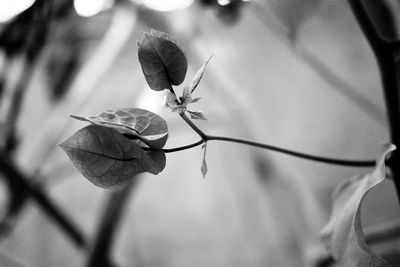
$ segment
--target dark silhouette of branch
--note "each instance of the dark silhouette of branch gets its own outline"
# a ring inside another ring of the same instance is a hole
[[[112,261],[110,253],[113,246],[116,231],[117,231],[124,213],[125,207],[130,195],[137,184],[139,180],[139,176],[135,176],[120,190],[111,193],[103,210],[98,228],[90,254],[88,258],[87,267],[113,267],[117,266]]]
[[[363,3],[359,0],[348,0],[349,3],[357,20],[373,51],[377,60],[382,81],[389,121],[391,141],[396,147],[400,147],[400,62],[398,61],[400,50],[397,45],[393,45],[393,42],[381,37],[377,30]],[[390,164],[397,193],[400,202],[400,155],[398,149],[392,153]],[[387,29],[394,28],[395,22],[386,16],[385,21],[379,21],[379,25],[384,23]],[[385,1],[368,1],[364,4],[373,5],[370,3],[374,2],[374,5],[380,5],[383,10],[387,9]],[[378,20],[383,16],[374,16],[373,19]]]
[[[36,202],[39,206],[67,235],[78,247],[83,248],[87,247],[87,242],[83,234],[73,222],[63,213],[61,208],[55,205],[55,204],[47,195],[39,185],[34,185],[27,176],[20,171],[4,154],[0,154],[0,169],[1,177],[5,179],[7,183],[12,189],[12,191],[20,196],[27,196]]]
[[[18,31],[25,37],[20,40],[18,45],[22,47],[20,52],[24,54],[24,65],[19,80],[14,89],[10,107],[5,123],[5,126],[7,130],[5,137],[6,138],[5,142],[6,144],[5,151],[10,153],[16,148],[17,140],[16,126],[21,110],[23,99],[29,85],[35,69],[35,63],[41,52],[45,44],[49,30],[52,3],[44,1],[37,1],[31,8],[17,18],[21,20],[21,24],[20,27],[15,29],[11,28],[11,30]]]

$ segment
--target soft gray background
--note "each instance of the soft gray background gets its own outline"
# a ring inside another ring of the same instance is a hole
[[[189,63],[189,70],[185,84],[189,83],[195,72],[211,53],[215,53],[195,94],[203,99],[194,107],[204,111],[209,121],[197,123],[206,132],[228,136],[249,138],[275,145],[320,155],[344,158],[373,159],[379,151],[380,142],[389,140],[385,122],[379,124],[340,94],[293,54],[263,23],[255,14],[253,8],[245,9],[238,23],[232,26],[223,25],[211,10],[204,10],[195,5],[186,10],[137,16],[132,7],[119,11],[122,23],[114,33],[118,36],[128,35],[128,39],[108,70],[93,83],[86,81],[94,89],[87,98],[79,94],[70,96],[59,110],[54,109],[46,95],[45,68],[37,69],[34,82],[25,100],[22,120],[19,126],[23,141],[18,157],[19,162],[28,173],[40,166],[52,196],[83,228],[88,235],[94,234],[101,211],[109,192],[91,185],[72,165],[63,151],[55,146],[85,125],[69,118],[68,114],[87,115],[112,107],[140,107],[149,109],[162,115],[168,121],[170,136],[167,147],[177,146],[198,140],[196,134],[180,120],[178,116],[161,107],[162,93],[152,92],[147,87],[137,59],[136,39],[151,28],[167,32],[179,40],[186,52]],[[200,170],[202,154],[201,147],[168,155],[165,171],[156,176],[145,174],[130,199],[113,254],[116,262],[124,266],[306,266],[309,259],[322,250],[318,242],[318,232],[328,218],[330,203],[329,196],[333,186],[343,179],[366,169],[346,168],[307,161],[235,144],[210,142],[207,150],[208,176],[203,180]],[[316,14],[300,28],[298,43],[319,57],[339,75],[384,110],[382,91],[375,61],[345,1],[323,1]],[[34,266],[83,266],[84,254],[73,247],[58,230],[32,203],[11,236],[0,245],[0,249]],[[384,221],[397,214],[392,186],[388,184],[380,188],[376,195],[369,197],[365,223]],[[86,62],[92,60],[113,15],[107,12],[90,19],[81,19],[76,23],[87,38],[88,48],[84,55]],[[48,146],[53,150],[44,163],[39,160]],[[96,64],[87,75],[95,75],[104,66]],[[128,25],[132,19],[136,20],[131,29]],[[49,55],[56,44],[45,52]],[[86,84],[82,83],[75,86],[85,88]],[[115,40],[114,46],[122,45]]]

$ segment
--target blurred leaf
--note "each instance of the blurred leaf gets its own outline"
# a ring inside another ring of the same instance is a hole
[[[160,150],[145,151],[139,145],[125,137],[114,129],[94,125],[90,125],[80,130],[70,137],[60,145],[67,154],[77,169],[90,181],[99,187],[108,188],[118,187],[138,173],[149,172],[156,175],[164,169],[166,161],[164,152]]]
[[[290,38],[295,38],[298,30],[304,22],[312,16],[317,10],[321,0],[305,0],[301,1],[295,0],[267,0],[268,5],[273,13],[288,30],[288,34]]]
[[[208,59],[197,72],[194,77],[190,86],[190,92],[193,93],[193,92],[196,88],[201,80],[202,77],[204,73],[205,69],[206,66],[212,57],[214,55],[211,55]]]
[[[366,243],[361,224],[361,205],[364,198],[371,189],[383,181],[386,177],[385,157],[396,148],[392,145],[387,145],[382,154],[377,161],[376,167],[372,173],[356,176],[339,184],[333,195],[333,211],[330,219],[328,223],[321,232],[321,237],[323,242],[332,256],[337,260],[340,266],[391,266],[385,260],[374,253]]]
[[[149,87],[154,90],[159,91],[166,89],[172,89],[171,85],[180,85],[185,79],[187,68],[187,61],[183,52],[179,47],[176,42],[165,33],[152,30],[151,33],[144,33],[142,40],[137,40],[139,62],[141,63],[142,69]]]
[[[165,144],[168,138],[168,130],[166,122],[163,118],[156,114],[146,110],[137,108],[121,108],[119,109],[110,109],[88,117],[72,116],[71,117],[79,120],[86,121],[99,126],[112,128],[118,131],[119,133],[124,134],[132,135],[137,137],[146,144],[152,148],[161,149]]]

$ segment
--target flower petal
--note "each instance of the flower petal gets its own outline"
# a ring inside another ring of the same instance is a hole
[[[189,104],[192,103],[192,98],[191,93],[189,89],[189,87],[184,87],[183,92],[182,99],[183,99],[181,104],[182,104],[183,107],[185,107]]]

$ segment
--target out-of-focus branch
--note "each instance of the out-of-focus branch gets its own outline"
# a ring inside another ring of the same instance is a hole
[[[40,55],[46,41],[50,23],[51,7],[51,3],[41,0],[35,2],[32,6],[22,13],[4,28],[0,35],[0,47],[3,51],[2,65],[0,80],[0,96],[1,104],[5,104],[3,111],[5,115],[1,120],[2,128],[0,146],[2,157],[11,159],[16,147],[18,141],[17,124],[21,112],[23,99],[29,85],[35,69],[37,59]],[[17,182],[9,182],[9,196],[10,202],[1,219],[0,226],[0,235],[3,236],[10,232],[14,225],[20,212],[23,208],[28,197],[28,193],[24,188],[20,188]],[[16,60],[21,60],[21,70],[17,81],[14,88],[10,88],[10,97],[4,98],[3,90],[6,85],[6,81],[9,65]]]
[[[383,110],[382,110],[370,100],[337,74],[320,59],[298,44],[295,39],[291,38],[287,33],[287,30],[270,15],[270,11],[268,10],[260,3],[254,0],[252,6],[254,15],[276,35],[299,59],[328,83],[332,86],[330,87],[339,93],[344,96],[355,105],[361,109],[378,123],[384,126],[385,124],[385,115]]]
[[[64,97],[62,101],[57,104],[52,111],[45,122],[32,138],[28,152],[21,156],[20,160],[23,166],[27,166],[37,171],[50,157],[60,138],[70,125],[69,122],[62,119],[65,116],[72,114],[81,108],[93,94],[97,83],[102,76],[108,71],[115,59],[128,40],[136,21],[136,14],[130,10],[123,6],[115,6],[113,12],[111,23],[99,45],[95,50],[92,57],[85,63],[76,76],[70,88]],[[46,148],[43,148],[43,144],[46,144]]]
[[[0,51],[0,107],[1,107],[4,96],[5,86],[6,85],[5,78],[8,68],[8,56],[2,51]]]
[[[31,183],[29,178],[18,169],[5,155],[1,154],[0,157],[0,169],[1,177],[5,179],[11,189],[11,192],[18,190],[16,194],[32,198],[41,208],[67,235],[78,247],[83,248],[87,247],[87,242],[83,234],[73,222],[63,213],[61,208],[55,205],[55,204],[47,195],[40,186]]]
[[[377,60],[382,81],[389,121],[391,141],[396,147],[400,148],[400,61],[398,60],[400,53],[400,49],[390,41],[382,37],[378,32],[378,28],[374,26],[372,19],[379,20],[379,16],[370,17],[363,3],[359,0],[348,0],[354,14],[364,34],[374,53]],[[399,150],[395,150],[392,155],[388,166],[391,168],[396,189],[399,200],[400,202],[400,154]],[[395,28],[395,22],[386,18],[384,22],[379,21],[379,25],[383,23],[388,29]],[[374,1],[374,5],[381,5],[384,10],[385,8],[385,1]],[[365,4],[371,4],[367,0]]]
[[[34,72],[34,64],[31,62],[26,62],[21,72],[21,76],[18,82],[13,91],[13,95],[11,101],[10,108],[9,110],[3,126],[6,130],[4,137],[4,151],[10,155],[14,151],[16,147],[18,142],[17,137],[17,124],[19,116],[21,111],[22,103],[24,96],[31,79]]]
[[[41,1],[36,2],[27,10],[23,13],[1,33],[0,44],[5,51],[7,59],[11,61],[11,56],[15,54],[20,56],[24,59],[23,67],[16,85],[13,89],[8,111],[3,126],[6,130],[4,134],[5,142],[4,152],[10,153],[14,150],[17,144],[17,135],[16,126],[21,111],[23,98],[26,92],[35,69],[35,63],[41,52],[46,42],[50,26],[51,6],[51,2]],[[17,32],[13,34],[20,36],[14,41],[17,43],[8,43],[6,34]],[[15,50],[14,46],[19,47],[20,50]]]
[[[100,223],[90,254],[88,258],[87,267],[115,267],[110,255],[116,233],[123,217],[125,207],[128,199],[131,193],[135,188],[140,179],[139,176],[135,176],[119,191],[112,192],[108,199],[102,215],[99,221]]]

